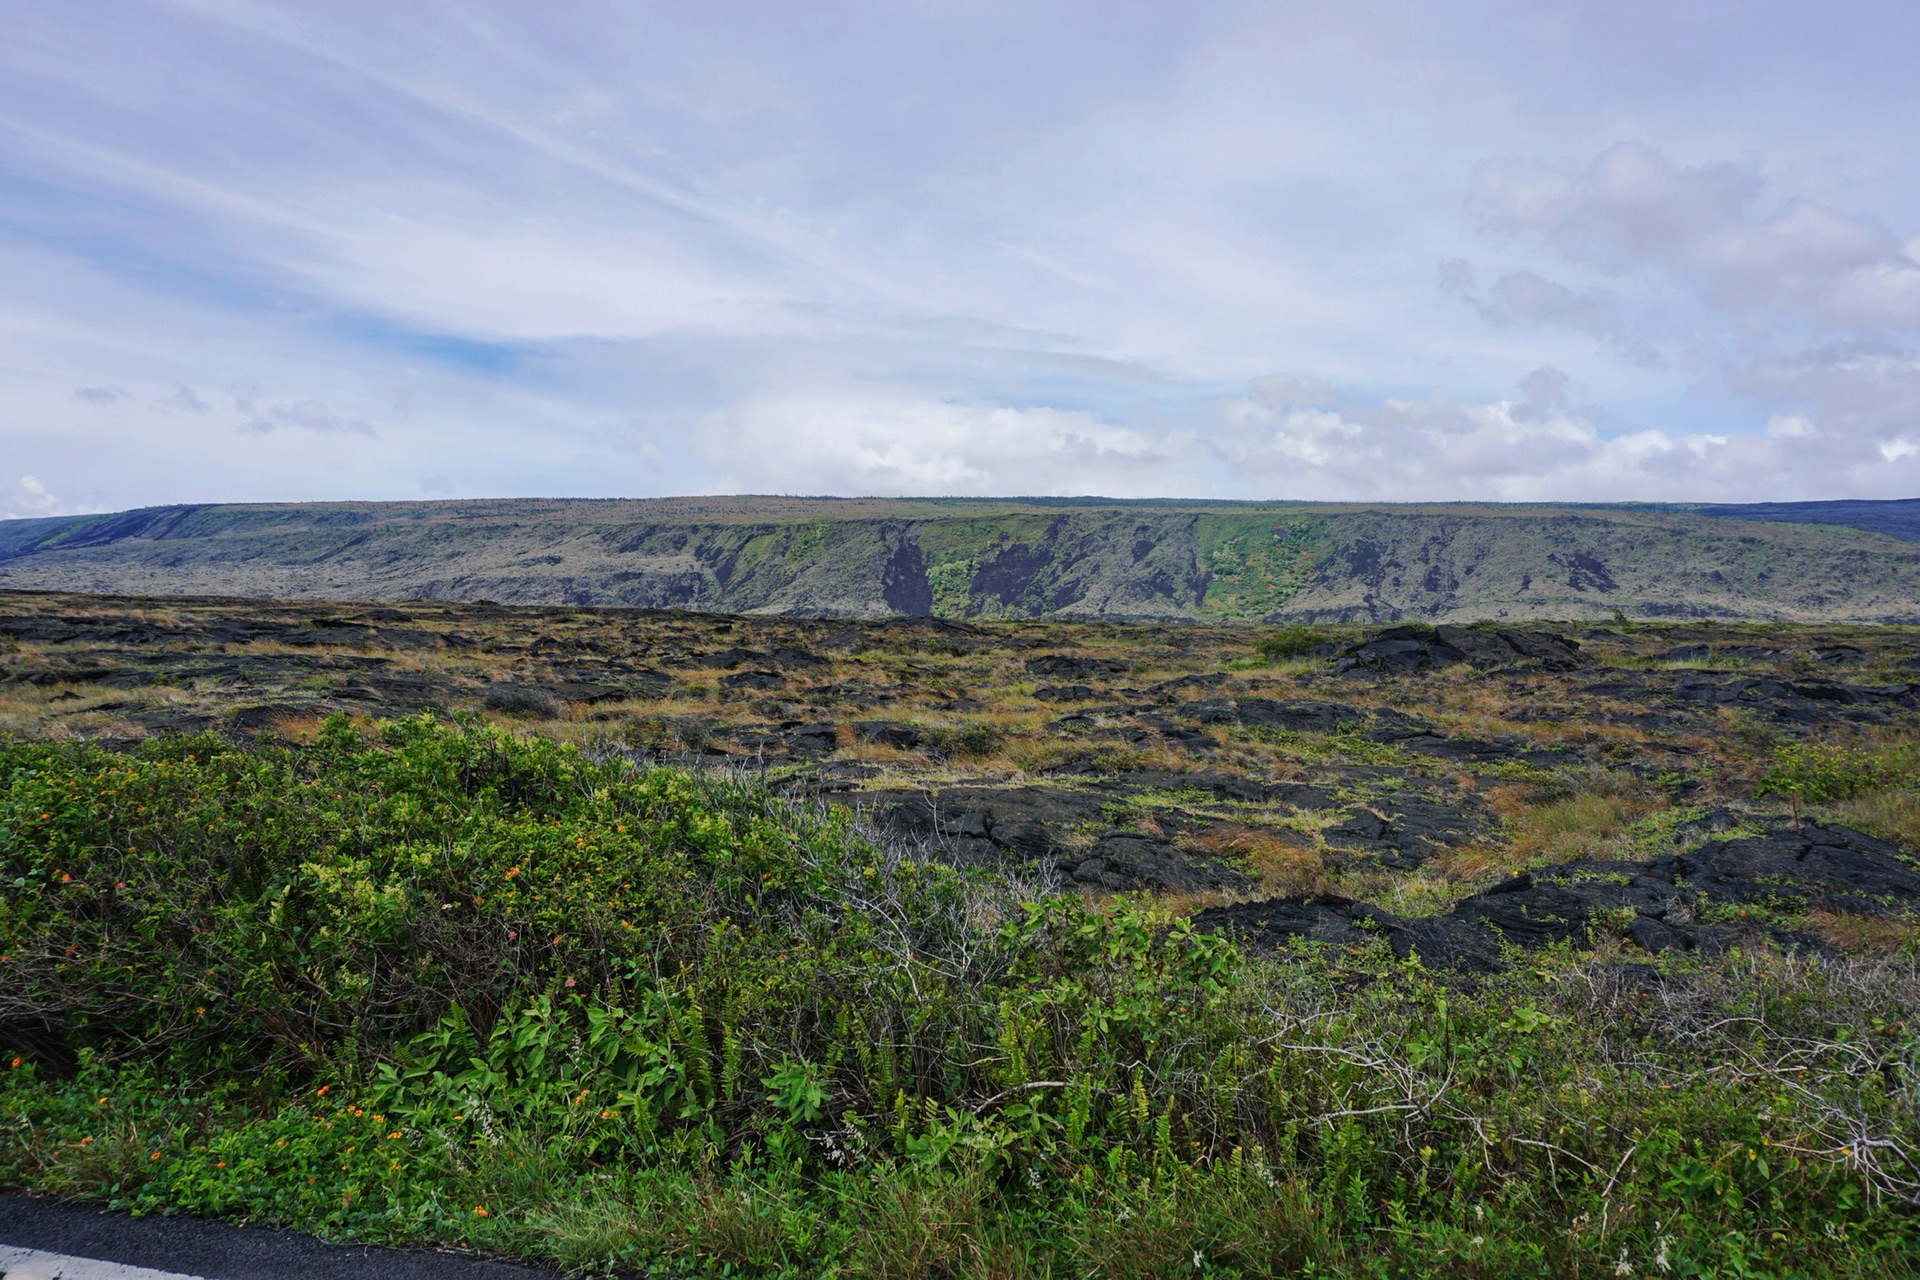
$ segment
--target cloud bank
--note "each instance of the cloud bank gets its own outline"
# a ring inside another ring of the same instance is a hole
[[[1909,162],[1917,86],[1906,63],[1920,11],[1886,3],[1809,39],[1801,6],[1765,2],[1614,9],[1474,0],[1443,7],[1247,3],[898,6],[875,1],[538,6],[435,0],[75,0],[19,10],[0,54],[0,445],[18,478],[0,496],[7,516],[190,500],[748,491],[1421,499],[1715,500],[1911,496],[1920,484],[1920,173]]]

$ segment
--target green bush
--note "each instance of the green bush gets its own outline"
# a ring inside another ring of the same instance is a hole
[[[0,1184],[148,1209],[235,1216],[365,1239],[430,1241],[549,1258],[580,1269],[743,1275],[1163,1274],[1417,1276],[1611,1273],[1623,1252],[1642,1273],[1706,1274],[1905,1275],[1920,1261],[1909,1201],[1916,1190],[1916,979],[1910,967],[1824,966],[1762,955],[1667,974],[1654,1001],[1599,961],[1549,954],[1461,989],[1377,949],[1250,958],[1145,899],[1024,898],[1011,881],[913,862],[859,834],[845,814],[789,805],[745,782],[595,759],[555,743],[415,719],[364,734],[336,719],[313,747],[241,750],[211,737],[150,742],[133,755],[47,744],[0,745]]]
[[[1006,737],[1000,727],[987,723],[976,722],[954,727],[938,727],[927,732],[926,741],[935,752],[946,757],[960,759],[977,759],[991,757],[1001,749]]]
[[[1803,803],[1819,804],[1844,801],[1892,786],[1912,783],[1912,769],[1892,755],[1818,743],[1788,745],[1780,748],[1755,789],[1757,796],[1781,795]]]
[[[1256,643],[1256,651],[1263,660],[1273,662],[1310,655],[1316,648],[1330,641],[1329,633],[1305,626],[1285,626],[1263,637]]]

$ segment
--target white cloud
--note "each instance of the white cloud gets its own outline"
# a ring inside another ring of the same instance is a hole
[[[1150,496],[1193,491],[1194,441],[1175,433],[1154,433],[1114,426],[1087,412],[1049,408],[1021,408],[922,398],[852,387],[835,390],[754,397],[703,420],[696,435],[717,476],[716,491],[901,495],[970,494]]]
[[[38,479],[30,475],[20,477],[10,490],[0,493],[0,519],[13,519],[62,514],[62,504]]]
[[[1483,295],[1476,288],[1470,263],[1456,259],[1441,266],[1442,289],[1460,296],[1491,324],[1500,327],[1528,325],[1560,326],[1594,337],[1632,363],[1655,370],[1666,365],[1655,345],[1635,334],[1613,289],[1593,287],[1578,291],[1526,269],[1501,275]]]
[[[1414,400],[1343,397],[1336,405],[1288,403],[1254,391],[1221,403],[1223,426],[1213,443],[1233,473],[1258,477],[1272,487],[1262,496],[1355,501],[1482,499],[1517,501],[1747,500],[1765,495],[1802,499],[1841,492],[1894,497],[1920,489],[1920,450],[1903,436],[1859,437],[1822,428],[1805,416],[1776,417],[1766,434],[1742,435],[1714,432],[1675,434],[1656,429],[1603,434],[1594,411],[1573,404],[1568,380],[1556,370],[1542,368],[1523,381],[1521,396],[1471,404],[1436,396]]]
[[[1511,164],[1483,167],[1476,177],[1473,200],[1487,229],[1548,246],[1565,260],[1621,278],[1652,270],[1716,308],[1732,311],[1786,310],[1859,331],[1920,327],[1920,266],[1889,228],[1872,218],[1842,214],[1805,199],[1768,200],[1768,185],[1756,167],[1721,162],[1683,167],[1643,144],[1623,143],[1608,149],[1583,172],[1569,177],[1539,166]],[[1524,306],[1511,307],[1517,314],[1598,332],[1592,319],[1565,290],[1563,296],[1534,287],[1543,301],[1529,314]]]
[[[0,235],[0,454],[56,491],[108,507],[187,499],[410,496],[450,475],[461,493],[643,493],[707,489],[1367,496],[1835,496],[1905,484],[1916,396],[1906,347],[1920,309],[1920,184],[1907,160],[1920,86],[1905,63],[1920,9],[1895,6],[1808,43],[1773,7],[1653,6],[1624,23],[1612,9],[1491,0],[1471,23],[1442,7],[1190,5],[904,5],[848,0],[747,23],[723,6],[585,5],[558,16],[503,0],[345,0],[317,7],[284,0],[71,1],[19,8],[0,47],[0,163],[21,182]]]

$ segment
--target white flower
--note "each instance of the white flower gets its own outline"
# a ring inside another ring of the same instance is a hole
[[[1204,1256],[1201,1250],[1195,1250],[1192,1255],[1192,1261],[1194,1269],[1199,1270],[1204,1264]]]
[[[1028,1171],[1027,1180],[1032,1188],[1037,1189],[1041,1187],[1042,1183],[1042,1177],[1037,1167],[1030,1167]]]
[[[1613,1269],[1613,1275],[1618,1276],[1631,1276],[1634,1270],[1630,1261],[1627,1249],[1623,1247]]]
[[[1484,1236],[1476,1235],[1470,1239],[1470,1246],[1474,1247],[1478,1247],[1484,1244],[1485,1240]]]
[[[1474,1209],[1476,1221],[1480,1221],[1484,1220],[1484,1206],[1476,1202]]]
[[[1669,1239],[1663,1235],[1658,1241],[1657,1251],[1653,1261],[1656,1268],[1663,1273],[1672,1269],[1668,1254]]]

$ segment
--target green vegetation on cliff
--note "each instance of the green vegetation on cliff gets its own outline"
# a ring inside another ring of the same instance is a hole
[[[1201,600],[1200,615],[1206,619],[1237,620],[1268,617],[1282,611],[1303,588],[1332,547],[1326,523],[1303,514],[1250,519],[1215,516],[1201,517],[1197,530],[1201,562],[1210,579]]]

